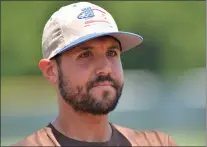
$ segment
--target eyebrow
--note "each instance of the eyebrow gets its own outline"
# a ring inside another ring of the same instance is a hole
[[[117,45],[112,45],[107,49],[113,49],[111,50],[119,49],[121,52],[121,48],[120,45],[119,45],[115,44]]]
[[[79,49],[84,50],[91,50],[95,48],[91,46],[85,46],[83,47],[78,47]]]
[[[107,48],[111,50],[119,49],[121,52],[121,48],[120,45],[116,44],[114,45],[112,45]],[[95,48],[91,46],[84,46],[82,47],[78,47],[79,49],[84,50],[91,50]]]

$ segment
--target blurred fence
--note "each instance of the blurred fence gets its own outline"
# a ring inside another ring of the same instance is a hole
[[[206,74],[205,69],[195,69],[184,73],[175,75],[175,74],[165,80],[158,76],[152,73],[138,70],[129,70],[125,71],[125,85],[122,97],[117,108],[110,116],[111,121],[118,124],[141,130],[146,129],[158,129],[168,133],[175,137],[179,144],[184,145],[204,145],[205,131],[205,103],[206,87],[205,78]],[[26,136],[38,129],[46,125],[52,120],[54,119],[57,114],[57,103],[55,91],[42,77],[16,77],[11,78],[2,78],[2,105],[1,110],[2,114],[1,119],[1,134],[3,145],[13,142],[22,136]],[[182,140],[179,135],[185,136],[185,141]],[[196,138],[194,134],[198,134]],[[189,138],[193,138],[190,141]]]

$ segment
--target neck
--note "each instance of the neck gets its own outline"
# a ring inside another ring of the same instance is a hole
[[[108,115],[101,115],[99,116],[86,113],[79,113],[74,111],[71,107],[67,105],[67,108],[60,107],[59,114],[55,121],[53,123],[56,129],[66,136],[73,139],[81,141],[92,142],[105,142],[109,140],[110,140],[112,134],[112,130],[110,125],[108,121]]]

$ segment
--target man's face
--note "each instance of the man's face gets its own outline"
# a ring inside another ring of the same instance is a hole
[[[59,80],[58,85],[59,91],[65,102],[72,106],[75,111],[80,112],[90,113],[96,115],[100,115],[107,114],[111,111],[115,109],[121,95],[123,86],[123,72],[120,57],[120,52],[121,48],[117,40],[111,37],[101,37],[86,42],[62,54],[60,58],[60,63],[58,63],[58,78]]]

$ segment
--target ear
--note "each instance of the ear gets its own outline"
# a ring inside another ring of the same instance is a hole
[[[57,83],[58,77],[58,71],[57,66],[53,61],[46,59],[41,59],[39,63],[39,67],[43,74],[43,75],[47,81],[54,85],[58,84]]]

